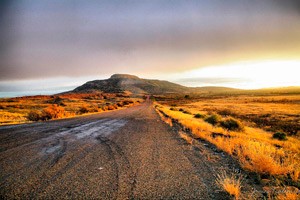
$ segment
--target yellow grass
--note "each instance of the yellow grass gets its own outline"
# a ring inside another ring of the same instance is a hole
[[[300,199],[300,195],[294,192],[289,192],[288,190],[288,192],[281,194],[279,194],[276,198],[276,200],[298,200]]]
[[[142,101],[142,99],[134,98],[123,97],[119,97],[114,94],[95,94],[92,93],[88,94],[66,94],[58,96],[32,96],[28,97],[6,98],[0,98],[0,125],[22,123],[30,122],[27,117],[30,112],[35,112],[41,114],[53,114],[53,118],[67,118],[76,116],[84,114],[90,114],[92,113],[103,112],[109,109],[111,110],[123,108],[137,104],[137,101]],[[88,111],[82,114],[81,110],[84,106]],[[126,105],[126,101],[131,102]],[[53,109],[58,111],[53,113]]]
[[[236,178],[236,175],[229,175],[225,172],[221,172],[218,176],[216,181],[219,186],[230,195],[234,197],[235,199],[239,199],[240,198],[241,190],[240,192],[241,186],[241,179],[240,177]]]
[[[276,175],[290,175],[294,181],[298,181],[300,168],[300,140],[289,136],[287,141],[280,141],[272,138],[272,134],[258,128],[248,127],[246,126],[244,130],[239,132],[229,131],[225,130],[220,127],[213,126],[207,123],[202,119],[195,119],[192,114],[187,114],[177,111],[170,110],[170,107],[162,106],[158,108],[171,117],[178,120],[183,125],[191,130],[196,138],[200,138],[205,139],[224,151],[238,159],[240,163],[244,168],[261,174]],[[212,133],[217,133],[225,137],[213,137]]]
[[[188,144],[192,144],[193,142],[193,138],[181,132],[179,132],[179,136],[187,142]]]
[[[300,95],[279,95],[281,96],[276,96],[256,97],[248,96],[228,97],[205,99],[183,105],[184,109],[188,109],[194,113],[201,112],[205,114],[207,113],[214,112],[221,114],[225,112],[230,115],[237,118],[241,118],[248,121],[247,124],[251,122],[255,122],[266,130],[271,129],[275,130],[281,129],[281,126],[288,126],[289,128],[288,132],[297,132],[300,137],[299,122],[297,127],[294,127],[300,119]]]

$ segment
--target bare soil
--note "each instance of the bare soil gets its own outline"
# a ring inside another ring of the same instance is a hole
[[[123,110],[69,119],[0,127],[0,199],[11,199],[94,199],[230,199],[230,197],[215,184],[216,176],[223,170],[230,172],[238,172],[244,175],[242,192],[255,198],[260,189],[248,175],[230,158],[212,146],[202,141],[194,141],[193,144],[189,144],[179,136],[180,127],[176,126],[170,127],[162,121],[154,109],[151,102],[148,100],[140,105]]]

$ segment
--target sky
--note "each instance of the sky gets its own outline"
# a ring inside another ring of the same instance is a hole
[[[144,78],[161,79],[168,80],[188,86],[225,86],[239,88],[257,88],[296,85],[300,86],[300,81],[295,74],[300,73],[300,2],[293,0],[162,0],[104,0],[100,1],[68,0],[1,0],[0,5],[0,96],[10,95],[37,94],[54,93],[72,89],[90,80],[109,78],[112,74],[119,73],[133,74]]]

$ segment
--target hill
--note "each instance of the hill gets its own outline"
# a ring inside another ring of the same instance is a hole
[[[113,74],[109,79],[101,80],[96,80],[90,81],[82,85],[67,93],[88,93],[97,92],[114,93],[118,93],[129,92],[135,94],[162,94],[175,93],[179,94],[184,93],[219,94],[276,94],[274,93],[283,94],[299,94],[300,87],[269,88],[252,90],[247,90],[237,89],[225,87],[217,87],[213,86],[209,87],[187,87],[174,83],[168,81],[160,80],[143,79],[133,75],[125,74]]]
[[[176,93],[182,93],[189,92],[190,88],[166,81],[158,80],[142,79],[136,76],[125,74],[113,74],[109,79],[103,80],[98,80],[90,81],[74,89],[72,92],[79,93],[85,93],[89,92],[100,91],[108,93],[119,93],[127,91],[136,94],[153,94]]]

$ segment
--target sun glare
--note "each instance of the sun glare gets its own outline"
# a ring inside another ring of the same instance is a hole
[[[218,82],[217,86],[223,86],[248,89],[253,89],[271,87],[298,86],[300,86],[300,80],[299,76],[300,72],[300,60],[266,60],[268,61],[242,62],[229,64],[225,65],[217,66],[211,66],[199,69],[186,72],[177,76],[183,77],[186,79],[199,79],[199,82],[194,81],[194,84],[199,84],[194,86],[202,86],[213,85],[200,80],[214,79],[218,80],[233,80],[222,83]]]

